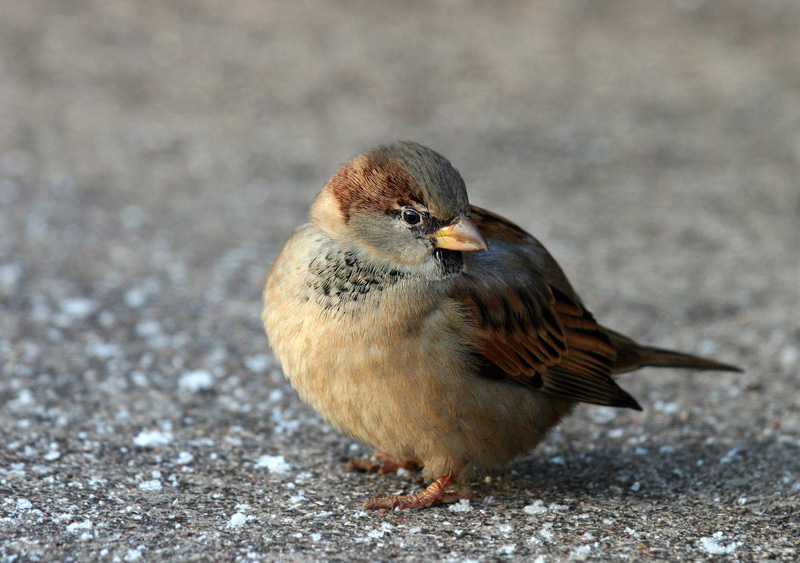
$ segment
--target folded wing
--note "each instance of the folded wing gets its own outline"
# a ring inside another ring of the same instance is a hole
[[[590,312],[585,309],[555,261],[538,241],[514,224],[499,216],[473,206],[471,211],[473,219],[489,242],[490,252],[469,254],[466,271],[451,296],[463,306],[469,319],[481,376],[514,383],[567,399],[595,404],[640,409],[635,399],[617,385],[611,377],[617,354],[605,330],[597,324]]]

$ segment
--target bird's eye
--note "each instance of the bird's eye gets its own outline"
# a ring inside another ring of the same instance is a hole
[[[405,222],[410,225],[415,225],[419,223],[422,219],[422,218],[419,212],[413,209],[405,209],[402,213],[402,217]]]

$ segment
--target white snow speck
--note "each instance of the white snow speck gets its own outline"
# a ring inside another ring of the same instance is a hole
[[[276,434],[285,434],[289,435],[297,433],[299,431],[302,421],[296,418],[296,413],[290,410],[285,411],[279,408],[273,408],[270,418],[275,424],[273,431]]]
[[[270,355],[262,354],[246,357],[244,359],[245,367],[254,373],[259,374],[266,372],[266,371],[270,365]]]
[[[581,561],[587,559],[593,547],[589,545],[583,545],[573,549],[570,555],[574,560]]]
[[[449,509],[451,512],[462,513],[468,513],[472,511],[472,507],[470,505],[470,501],[467,499],[461,499],[457,503],[449,505]]]
[[[502,555],[511,555],[515,552],[516,548],[516,544],[507,544],[497,549],[497,553],[501,554]]]
[[[98,318],[99,323],[105,328],[110,328],[115,322],[116,318],[114,314],[109,311],[105,310],[99,313]]]
[[[378,539],[384,537],[384,535],[392,532],[393,528],[390,524],[386,523],[382,523],[380,529],[375,529],[368,532],[367,536],[374,539]]]
[[[617,413],[614,409],[606,408],[593,408],[589,410],[589,415],[595,423],[601,424],[610,422],[616,418]]]
[[[238,513],[233,514],[230,519],[226,525],[226,529],[235,529],[239,528],[249,521],[257,518],[251,515],[247,515],[241,512],[236,512]]]
[[[86,520],[82,522],[73,522],[67,526],[67,532],[74,534],[77,534],[82,532],[91,530],[93,525],[91,520]]]
[[[282,455],[273,456],[267,455],[262,455],[255,463],[255,467],[260,468],[266,468],[271,473],[277,473],[275,474],[285,473],[291,470],[291,466],[286,461]]]
[[[142,553],[140,549],[128,549],[124,557],[124,561],[129,562],[138,561],[141,557]]]
[[[124,357],[124,352],[121,346],[113,343],[99,342],[95,342],[86,346],[86,352],[87,356],[95,357],[103,359]]]
[[[530,515],[539,514],[547,512],[547,508],[544,505],[543,501],[537,499],[533,504],[525,506],[523,510],[525,513]]]
[[[302,504],[306,499],[305,492],[301,490],[298,493],[292,496],[288,500],[289,504],[291,509]]]
[[[654,403],[653,407],[657,412],[661,412],[668,415],[677,415],[680,411],[680,405],[677,403],[658,400]]]
[[[543,539],[550,541],[554,538],[554,534],[552,530],[553,528],[553,523],[545,523],[538,533]]]
[[[142,430],[133,440],[135,446],[145,448],[150,448],[162,445],[169,445],[173,440],[172,433],[168,431],[152,430]]]
[[[162,489],[162,484],[160,480],[154,479],[155,480],[150,480],[139,483],[138,488],[143,490],[156,491]]]
[[[637,481],[630,487],[630,490],[635,492],[640,490],[641,486],[641,483]]]
[[[734,447],[722,458],[720,460],[720,464],[725,464],[730,463],[736,459],[741,451],[741,449]]]
[[[19,407],[31,406],[37,403],[33,394],[30,389],[22,388],[18,394],[18,398],[14,402],[14,406]]]
[[[178,465],[185,465],[190,463],[194,460],[194,456],[189,452],[185,451],[181,451],[178,456],[178,458],[173,462]]]
[[[798,349],[788,346],[781,350],[779,358],[781,363],[784,368],[790,368],[797,362],[800,357],[800,352]]]
[[[162,335],[162,328],[159,322],[155,320],[146,320],[137,324],[135,330],[137,335],[146,339],[154,339]]]
[[[11,263],[0,266],[0,289],[9,294],[15,291],[22,276],[22,268],[18,264]]]
[[[129,290],[125,293],[123,298],[125,305],[131,308],[140,308],[146,303],[147,299],[147,294],[142,289],[138,288],[134,288]]]
[[[93,300],[82,298],[69,298],[61,301],[60,305],[62,312],[71,317],[81,319],[88,317],[96,310],[97,305]]]
[[[25,499],[17,499],[16,502],[18,511],[19,510],[26,510],[30,509],[34,506],[33,505],[29,500]]]
[[[545,513],[549,511],[569,510],[569,506],[565,505],[560,505],[552,502],[549,506],[545,506],[543,500],[536,500],[533,504],[525,506],[523,509],[524,513],[532,515]]]
[[[558,465],[562,465],[562,466],[566,465],[566,463],[563,457],[559,456],[555,456],[549,459],[550,463],[552,463]]]
[[[60,452],[56,450],[52,450],[43,456],[43,459],[47,461],[53,461],[57,460],[61,457],[61,453]]]
[[[182,375],[179,380],[179,387],[194,393],[212,388],[214,380],[212,375],[210,372],[202,370],[198,370],[196,371],[188,372]]]
[[[312,533],[309,537],[313,540],[311,541],[317,542],[321,541],[322,537],[322,535],[318,533]]]
[[[715,555],[726,554],[732,554],[743,544],[740,542],[732,542],[726,545],[722,544],[721,541],[727,539],[720,530],[709,537],[704,537],[700,539],[698,543],[701,550],[709,554]]]

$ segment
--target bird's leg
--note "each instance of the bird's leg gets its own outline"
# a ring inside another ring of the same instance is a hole
[[[363,505],[365,510],[374,509],[412,509],[427,508],[431,506],[436,502],[454,502],[462,498],[468,498],[455,493],[447,493],[446,490],[455,480],[455,476],[452,470],[440,477],[424,490],[416,494],[407,496],[399,495],[386,495],[371,498],[365,501]]]
[[[395,472],[399,469],[412,469],[420,466],[418,461],[408,458],[395,458],[387,454],[380,452],[376,452],[373,456],[376,460],[368,459],[353,459],[348,462],[348,468],[369,472],[377,472],[382,475]]]

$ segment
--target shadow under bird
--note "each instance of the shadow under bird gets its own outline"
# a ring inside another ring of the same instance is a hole
[[[283,246],[267,277],[262,318],[271,345],[294,389],[332,425],[382,452],[385,469],[416,462],[431,485],[415,495],[381,495],[364,501],[364,508],[423,508],[462,497],[448,487],[530,450],[579,402],[641,410],[638,402],[615,382],[613,375],[649,366],[738,371],[737,367],[677,352],[642,345],[597,323],[552,257],[539,241],[506,218],[469,204],[464,180],[448,160],[433,150],[411,141],[383,145],[350,160],[327,181],[310,208],[310,222],[299,227]]]

